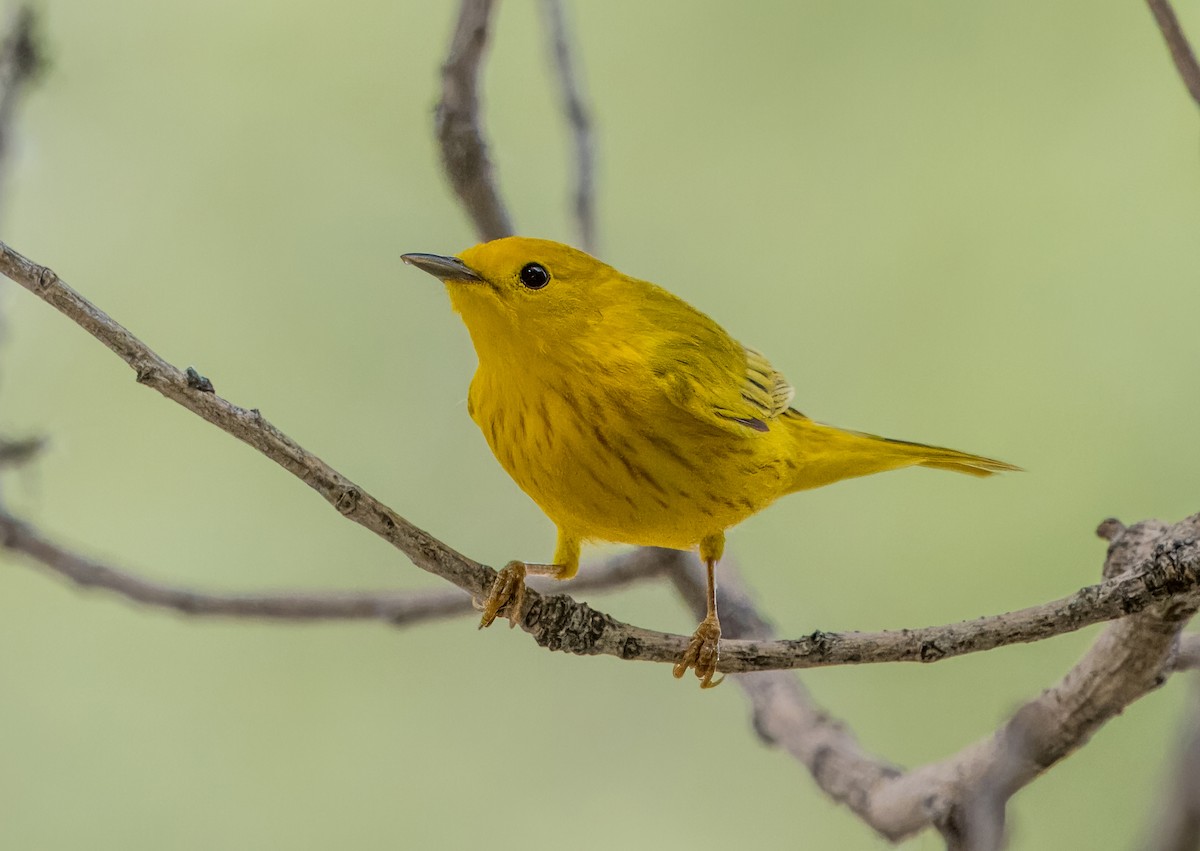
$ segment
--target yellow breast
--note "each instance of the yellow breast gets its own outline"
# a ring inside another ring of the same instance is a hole
[[[777,498],[784,491],[784,456],[776,445],[783,432],[742,438],[693,419],[664,400],[632,394],[628,386],[615,386],[601,380],[582,384],[535,371],[487,370],[482,364],[471,385],[468,408],[503,468],[561,529],[585,539],[685,548],[697,544],[701,538],[732,526]]]

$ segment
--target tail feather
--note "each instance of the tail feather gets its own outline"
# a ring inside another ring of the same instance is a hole
[[[998,460],[946,448],[892,439],[838,428],[817,423],[792,410],[784,418],[794,437],[793,441],[795,466],[790,491],[809,489],[842,480],[912,466],[946,470],[982,477],[1005,471],[1020,471],[1019,467]]]
[[[979,477],[986,477],[998,472],[1020,472],[1022,468],[1002,461],[946,448],[886,438],[873,438],[884,443],[900,447],[911,457],[917,458],[915,465],[929,468],[949,470]]]

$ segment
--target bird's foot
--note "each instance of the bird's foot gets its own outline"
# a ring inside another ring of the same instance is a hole
[[[719,655],[718,651],[721,632],[719,621],[711,615],[701,622],[692,637],[688,647],[683,656],[673,669],[673,673],[676,678],[682,678],[689,669],[694,669],[696,677],[700,680],[700,688],[712,688],[723,682],[724,677],[713,680]]]
[[[508,618],[511,627],[516,626],[521,616],[525,593],[526,564],[520,561],[512,561],[499,571],[487,597],[482,604],[474,603],[482,613],[479,629],[490,626],[499,615]]]

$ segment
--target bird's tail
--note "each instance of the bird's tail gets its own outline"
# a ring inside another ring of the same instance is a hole
[[[997,460],[945,448],[891,439],[837,428],[815,422],[794,411],[788,411],[782,418],[793,437],[793,477],[788,492],[820,487],[841,480],[912,466],[919,466],[953,471],[983,477],[1002,471],[1019,471],[1019,467]]]

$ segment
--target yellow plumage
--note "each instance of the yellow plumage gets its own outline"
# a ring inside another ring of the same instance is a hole
[[[470,388],[468,408],[501,465],[559,528],[554,563],[545,571],[564,579],[577,573],[581,542],[599,540],[685,549],[696,546],[710,566],[720,557],[726,530],[786,494],[850,478],[915,465],[980,475],[1016,468],[1002,462],[947,449],[886,439],[818,424],[788,406],[794,390],[762,354],[735,341],[713,320],[660,287],[625,275],[582,252],[554,242],[515,237],[477,245],[456,258],[406,254],[405,260],[442,278],[471,335],[480,362]],[[710,614],[681,667],[693,667],[708,686],[716,663],[716,610],[710,587]]]

